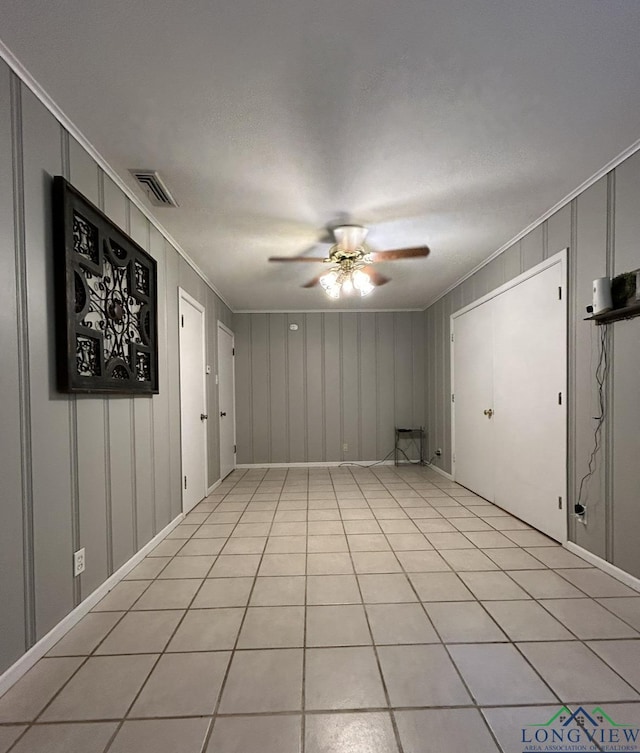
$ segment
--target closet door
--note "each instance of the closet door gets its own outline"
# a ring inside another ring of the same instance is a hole
[[[489,501],[493,501],[495,480],[495,452],[493,448],[494,420],[489,412],[493,407],[493,369],[492,302],[488,301],[451,320],[454,339],[453,375],[454,395],[454,472],[456,481]]]
[[[566,509],[565,496],[566,474],[566,304],[559,291],[563,286],[563,264],[557,263],[493,298],[493,340],[494,358],[493,381],[495,417],[494,422],[495,503],[555,539],[562,540],[566,535]]]

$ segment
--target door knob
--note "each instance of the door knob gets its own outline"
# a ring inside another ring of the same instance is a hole
[[[201,421],[208,419],[208,415],[206,414],[201,413],[200,418]]]
[[[226,412],[221,411],[220,413],[220,417],[226,417]]]
[[[484,411],[484,415],[488,417],[490,420],[494,413],[495,412],[491,409],[485,409]]]

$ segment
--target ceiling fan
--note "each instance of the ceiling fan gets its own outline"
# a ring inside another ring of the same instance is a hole
[[[270,257],[268,261],[279,262],[321,262],[332,265],[330,269],[306,283],[303,287],[310,288],[320,284],[331,298],[338,299],[341,293],[350,293],[355,292],[362,296],[368,295],[376,287],[386,284],[391,279],[371,269],[370,265],[377,262],[409,258],[425,257],[431,252],[427,246],[381,251],[374,251],[365,244],[368,229],[362,226],[349,224],[332,227],[335,242],[330,248],[327,258],[301,256],[287,257]]]

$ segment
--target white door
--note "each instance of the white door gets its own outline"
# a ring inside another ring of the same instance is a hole
[[[184,291],[180,290],[179,298],[180,334],[180,381],[181,415],[183,512],[187,513],[206,496],[207,452],[206,422],[207,414],[205,371],[205,308]]]
[[[552,537],[561,541],[566,534],[565,478],[566,474],[566,306],[558,291],[563,287],[563,272],[561,264],[556,264],[496,297],[493,302],[494,326],[494,362],[495,456],[496,466],[495,503]]]
[[[490,305],[483,304],[454,319],[451,324],[454,338],[453,378],[454,424],[454,457],[456,481],[492,502],[494,494],[494,456],[493,439],[494,421],[488,411],[493,408],[493,370],[492,313]]]
[[[220,478],[223,479],[234,470],[236,457],[235,418],[234,365],[234,334],[219,322],[218,327],[218,387],[220,458]]]

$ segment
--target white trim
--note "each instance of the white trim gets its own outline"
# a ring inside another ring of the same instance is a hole
[[[182,314],[182,301],[184,301],[200,312],[202,316],[202,355],[203,363],[202,386],[205,410],[208,414],[208,398],[206,369],[207,359],[207,314],[205,306],[192,296],[183,288],[178,286],[178,322],[179,344],[179,366],[182,354],[181,346],[182,336],[181,318]],[[181,480],[181,494],[182,510],[184,514],[185,497],[184,492],[184,469],[182,465],[183,455],[183,433],[184,423],[182,409],[182,384],[180,381],[179,394],[181,423],[180,440]],[[204,453],[205,461],[208,457],[208,434],[206,424],[203,428],[204,442]],[[207,495],[207,484],[208,480],[205,472],[203,488],[203,500]]]
[[[316,467],[336,467],[346,465],[357,465],[361,466],[372,465],[394,465],[394,460],[386,460],[384,461],[336,461],[314,462],[275,463],[264,463],[242,464],[237,464],[236,468],[241,469],[264,468],[293,468]]]
[[[181,513],[155,536],[65,617],[0,676],[0,697],[30,669],[72,628],[110,591],[151,551],[183,520],[185,516]]]
[[[638,139],[609,162],[553,206],[537,219],[504,244],[483,261],[440,293],[427,304],[426,308],[430,307],[500,255],[514,244],[523,238],[576,198],[591,186],[634,154],[640,150],[640,139]]]
[[[236,391],[235,384],[236,380],[235,365],[235,333],[221,321],[217,319],[217,327],[227,333],[232,339],[232,394],[233,416],[234,420],[233,425],[233,434],[234,452],[233,467],[227,476],[237,467],[237,431],[236,408]],[[219,364],[219,338],[216,338],[217,349],[216,358],[216,368],[217,366],[216,378],[218,393],[218,409],[219,407],[219,375],[220,371]],[[221,446],[219,446],[219,453],[220,472],[222,476],[221,459]],[[218,434],[219,445],[220,445],[220,429],[219,427]],[[218,424],[220,428],[220,416],[218,416]]]
[[[221,485],[222,481],[222,479],[218,479],[216,482],[207,489],[207,496],[208,496],[217,488]]]
[[[563,546],[569,551],[602,570],[631,588],[640,592],[640,579],[610,563],[596,555],[583,548],[571,541],[566,541]]]
[[[429,463],[425,466],[436,472],[440,475],[451,481],[455,482],[453,475],[441,469],[432,463]]]
[[[233,314],[307,314],[330,313],[405,313],[409,312],[420,313],[425,311],[425,308],[385,309],[362,308],[342,309],[333,308],[329,309],[310,309],[298,310],[294,309],[280,310],[269,309],[267,310],[234,310]]]
[[[127,197],[143,214],[149,221],[165,238],[229,309],[233,310],[228,302],[203,271],[166,229],[153,215],[147,206],[138,198],[110,165],[93,144],[89,141],[16,57],[0,39],[0,56],[43,105],[80,144],[88,153],[105,173],[124,193]]]

